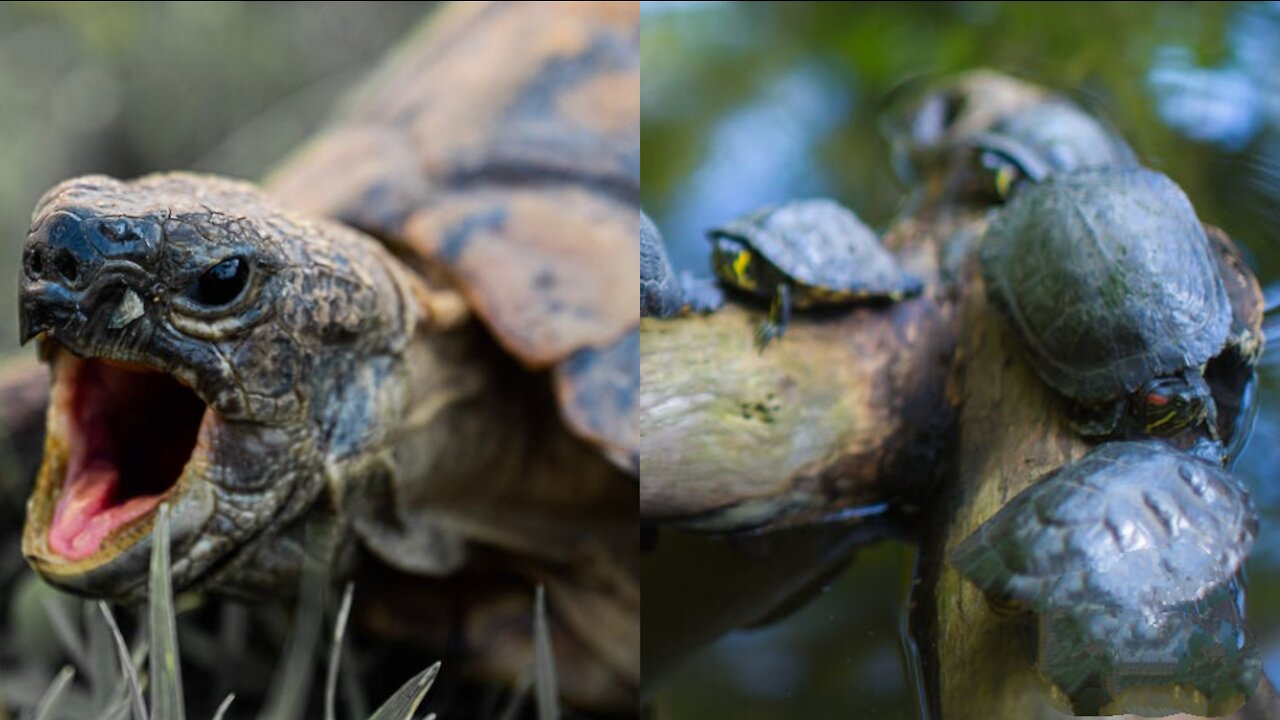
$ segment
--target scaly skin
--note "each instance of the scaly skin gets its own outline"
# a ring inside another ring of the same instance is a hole
[[[24,532],[24,553],[44,577],[75,592],[120,599],[138,598],[144,591],[151,515],[112,534],[91,557],[69,562],[50,551],[46,536],[68,457],[67,390],[57,370],[72,363],[55,345],[79,356],[134,363],[165,371],[193,390],[208,407],[195,452],[173,492],[174,581],[178,587],[215,583],[250,571],[240,565],[262,553],[276,536],[316,504],[327,483],[341,483],[341,468],[356,454],[381,451],[390,425],[407,414],[404,389],[410,375],[403,362],[417,327],[429,320],[412,297],[424,288],[375,242],[334,223],[298,218],[275,208],[251,185],[186,175],[160,175],[127,184],[100,176],[64,182],[45,195],[37,206],[24,254],[21,306],[24,340],[41,334],[56,372],[46,451]],[[201,312],[183,294],[207,267],[228,256],[251,257],[254,273],[242,298],[221,311]],[[121,283],[141,299],[143,313],[122,327],[112,328]],[[60,253],[70,253],[77,268],[74,283],[49,274]],[[134,239],[118,243],[99,233],[98,223],[126,223]],[[54,234],[72,237],[61,251],[50,245]]]

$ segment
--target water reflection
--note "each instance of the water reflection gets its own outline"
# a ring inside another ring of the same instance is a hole
[[[1280,127],[1280,78],[1273,72],[1280,58],[1280,3],[1259,3],[1241,8],[1232,19],[1226,40],[1228,58],[1212,67],[1197,63],[1195,48],[1182,45],[1172,45],[1160,49],[1148,74],[1148,82],[1162,119],[1190,139],[1215,143],[1224,150],[1237,151],[1250,142],[1265,126]]]
[[[899,208],[904,189],[893,182],[887,145],[877,133],[877,100],[909,76],[989,66],[1010,70],[1048,86],[1086,93],[1132,143],[1144,162],[1170,175],[1187,191],[1202,219],[1222,226],[1250,252],[1263,284],[1280,280],[1280,79],[1280,4],[1214,5],[1116,4],[1089,10],[1041,4],[790,4],[784,8],[682,2],[676,7],[644,6],[644,203],[666,235],[676,267],[706,269],[704,230],[759,204],[828,192],[881,229]],[[901,679],[888,683],[868,658],[897,654],[893,617],[858,612],[869,595],[895,608],[904,589],[859,558],[803,615],[760,631],[732,636],[710,649],[671,682],[659,701],[662,719],[723,715],[769,717],[804,703],[795,714],[814,718],[877,711],[884,717],[911,717]],[[1260,418],[1236,469],[1249,485],[1263,524],[1248,566],[1248,613],[1268,674],[1280,675],[1280,363],[1264,363],[1260,380]],[[846,681],[830,686],[805,681],[798,670],[848,667]],[[876,691],[898,693],[896,702],[885,702]]]
[[[758,97],[722,116],[709,135],[702,163],[678,189],[664,229],[665,234],[679,237],[702,236],[706,217],[733,218],[760,207],[780,203],[797,197],[829,193],[830,182],[821,168],[814,169],[808,159],[815,154],[819,142],[844,122],[849,110],[848,95],[836,78],[816,65],[807,65],[789,71],[766,85]],[[706,248],[687,242],[675,246],[673,262],[682,267],[699,267],[707,264]]]

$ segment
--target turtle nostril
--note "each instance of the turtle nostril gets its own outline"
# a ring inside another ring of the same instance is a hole
[[[60,249],[55,252],[53,260],[53,269],[62,279],[69,283],[74,283],[78,278],[78,264],[71,252],[65,249]]]
[[[39,280],[43,276],[44,270],[44,265],[43,256],[36,248],[27,248],[24,254],[24,261],[27,277],[33,280]]]

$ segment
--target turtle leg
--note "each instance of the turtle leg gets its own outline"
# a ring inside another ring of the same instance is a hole
[[[1217,443],[1221,444],[1221,440],[1218,428],[1218,423],[1216,405],[1211,395],[1205,402],[1205,416],[1203,421],[1208,435],[1211,440]]]
[[[1218,429],[1217,420],[1216,404],[1210,397],[1205,404],[1205,415],[1202,421],[1205,431],[1188,449],[1189,453],[1215,464],[1228,464],[1240,447],[1230,448],[1222,442]]]
[[[790,285],[786,283],[779,283],[771,302],[769,317],[758,329],[756,335],[756,344],[759,350],[763,351],[772,340],[779,338],[784,334],[791,315],[791,302]]]

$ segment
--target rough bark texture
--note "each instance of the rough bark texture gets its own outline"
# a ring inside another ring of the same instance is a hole
[[[938,473],[954,414],[943,389],[954,337],[949,298],[937,292],[892,305],[870,305],[823,313],[794,314],[786,335],[759,353],[753,345],[753,331],[764,318],[766,307],[731,304],[713,314],[661,320],[645,318],[641,324],[641,382],[639,407],[642,518],[703,530],[772,529],[825,519],[888,502],[915,504],[929,491]],[[937,280],[937,234],[907,220],[884,240],[916,275]]]
[[[989,304],[977,269],[973,266],[958,314],[960,337],[952,380],[961,400],[959,443],[956,472],[937,499],[935,532],[923,540],[924,573],[917,638],[929,639],[922,647],[927,678],[931,678],[940,717],[1036,718],[1054,691],[1027,661],[1034,656],[1034,627],[1018,617],[995,614],[982,593],[944,561],[947,553],[1008,501],[1043,474],[1082,455],[1088,448],[1068,427],[1062,403],[1034,374],[1011,331]]]

